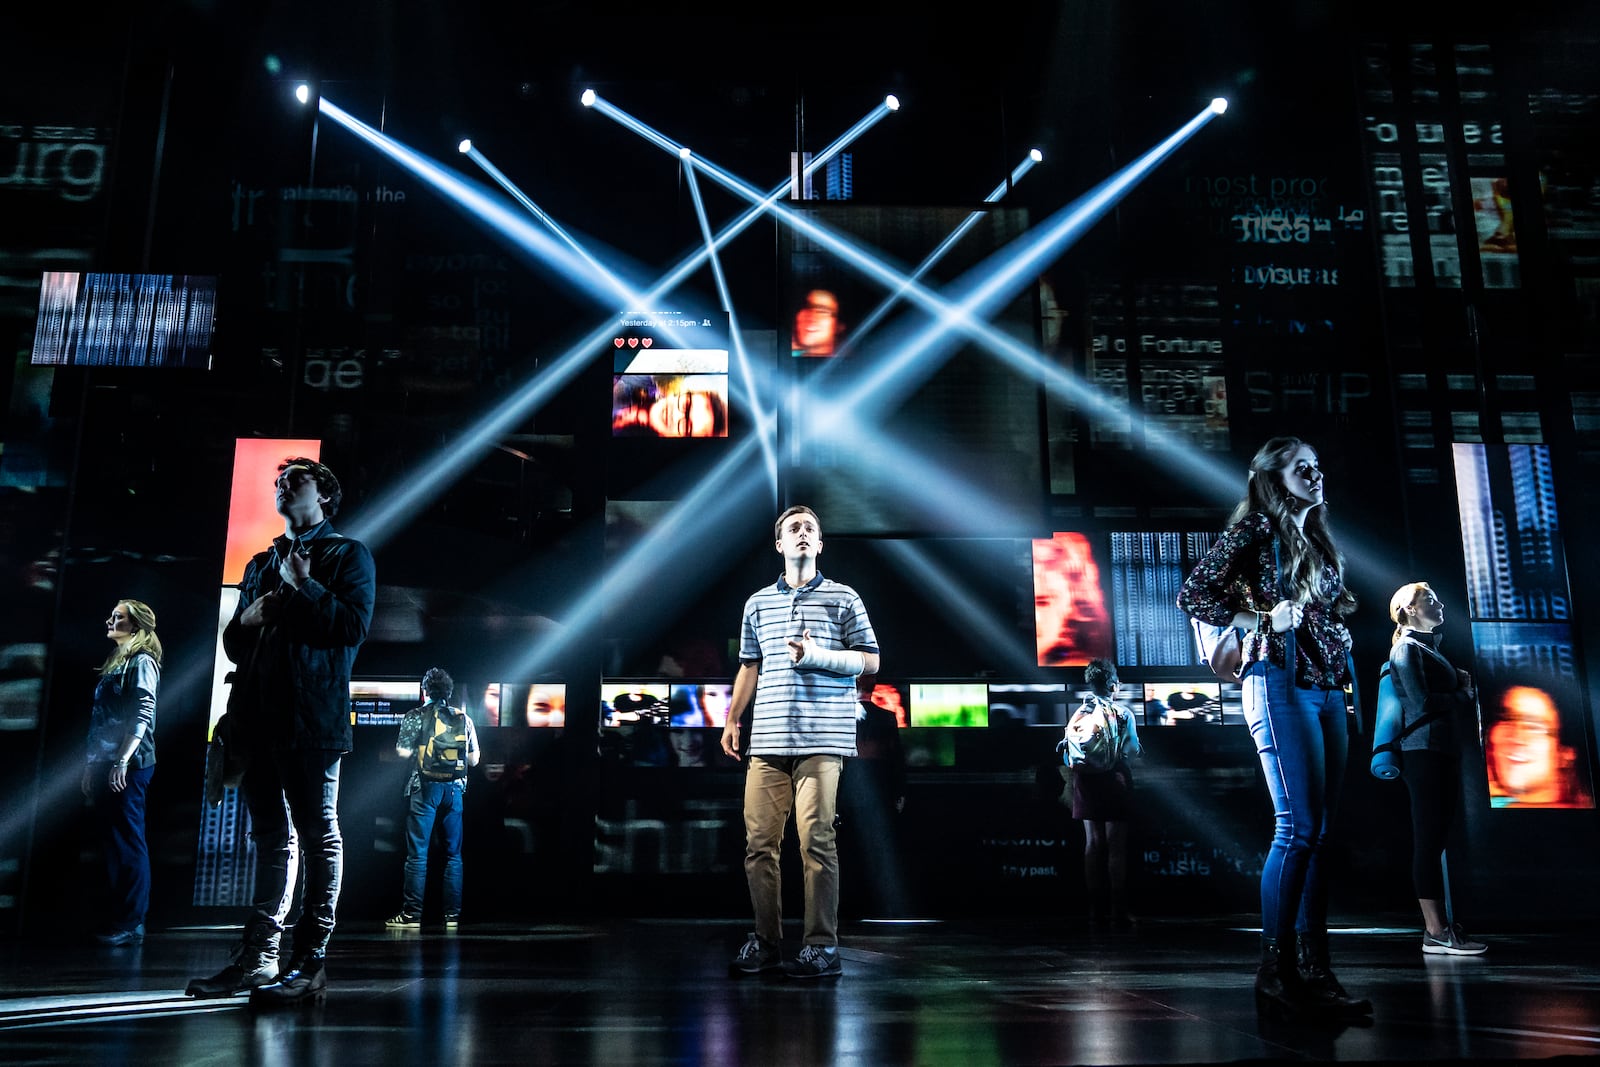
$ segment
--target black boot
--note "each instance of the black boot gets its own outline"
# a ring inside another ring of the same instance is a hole
[[[279,956],[278,943],[279,935],[267,925],[256,925],[247,931],[245,937],[232,953],[228,965],[215,975],[189,981],[185,994],[199,998],[218,998],[257,988],[277,981]]]
[[[276,982],[253,990],[250,999],[251,1006],[255,1008],[289,1006],[311,1001],[320,1001],[325,998],[327,983],[324,956],[317,955],[305,959],[291,960],[289,969],[280,974]]]
[[[1303,982],[1293,962],[1280,958],[1280,947],[1277,939],[1263,936],[1261,958],[1256,975],[1254,989],[1257,1011],[1263,1016],[1284,1021],[1305,1021],[1325,1016],[1321,1013]]]
[[[1373,1008],[1370,999],[1351,997],[1330,969],[1327,933],[1300,932],[1297,936],[1298,971],[1311,1000],[1321,1007],[1325,1012],[1340,1018],[1361,1017],[1372,1013]]]

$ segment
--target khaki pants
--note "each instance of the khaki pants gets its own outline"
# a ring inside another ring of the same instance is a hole
[[[805,880],[805,944],[836,947],[839,893],[836,832],[834,825],[837,791],[844,758],[838,755],[750,757],[745,787],[744,811],[747,840],[745,866],[758,936],[775,944],[782,938],[782,907],[780,851],[790,810],[794,811]]]

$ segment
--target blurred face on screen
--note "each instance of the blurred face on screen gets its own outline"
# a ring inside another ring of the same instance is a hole
[[[725,684],[709,684],[701,687],[700,696],[706,726],[725,726],[732,697],[732,686]]]
[[[670,393],[657,399],[649,408],[649,424],[659,437],[702,437],[725,436],[725,430],[719,417],[718,396],[708,392],[693,391],[678,393]]]
[[[815,357],[834,355],[836,345],[838,302],[834,294],[826,290],[818,289],[807,293],[805,303],[796,313],[792,344],[792,350],[796,354]]]
[[[1080,534],[1067,534],[1033,541],[1036,635],[1039,664],[1043,666],[1082,665],[1109,648],[1105,611],[1099,587],[1098,570],[1092,558],[1087,540]]]
[[[529,726],[546,727],[563,726],[565,713],[564,693],[545,689],[540,686],[533,686],[530,690],[526,706],[526,721]]]
[[[1510,797],[1514,803],[1533,805],[1557,803],[1561,799],[1564,762],[1559,737],[1559,714],[1550,696],[1540,689],[1515,685],[1503,697],[1503,713],[1490,729],[1487,745],[1491,776],[1491,795]]]

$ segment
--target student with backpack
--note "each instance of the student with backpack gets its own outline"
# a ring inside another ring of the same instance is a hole
[[[440,828],[446,855],[443,884],[443,923],[448,930],[459,923],[462,892],[462,862],[461,855],[464,797],[469,769],[479,763],[480,750],[473,722],[463,709],[449,706],[454,680],[441,668],[433,667],[423,677],[421,687],[428,702],[406,713],[399,730],[396,747],[398,755],[413,762],[405,791],[410,800],[407,824],[407,851],[401,911],[385,922],[389,929],[419,928],[421,920],[429,847],[436,823]]]
[[[1084,823],[1086,841],[1084,860],[1091,926],[1098,930],[1109,924],[1124,931],[1134,925],[1127,909],[1127,824],[1132,812],[1132,773],[1127,760],[1144,755],[1132,712],[1115,702],[1121,685],[1114,662],[1099,657],[1088,664],[1084,678],[1092,690],[1069,720],[1063,740],[1056,747],[1072,770],[1072,817]]]

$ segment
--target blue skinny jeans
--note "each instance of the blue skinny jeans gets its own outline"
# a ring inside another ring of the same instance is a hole
[[[1293,946],[1296,932],[1325,933],[1327,920],[1326,843],[1338,806],[1348,752],[1345,699],[1341,690],[1305,689],[1293,685],[1290,673],[1269,663],[1254,663],[1242,677],[1244,715],[1257,748],[1274,810],[1275,831],[1261,877],[1262,936],[1276,939],[1283,946]]]

